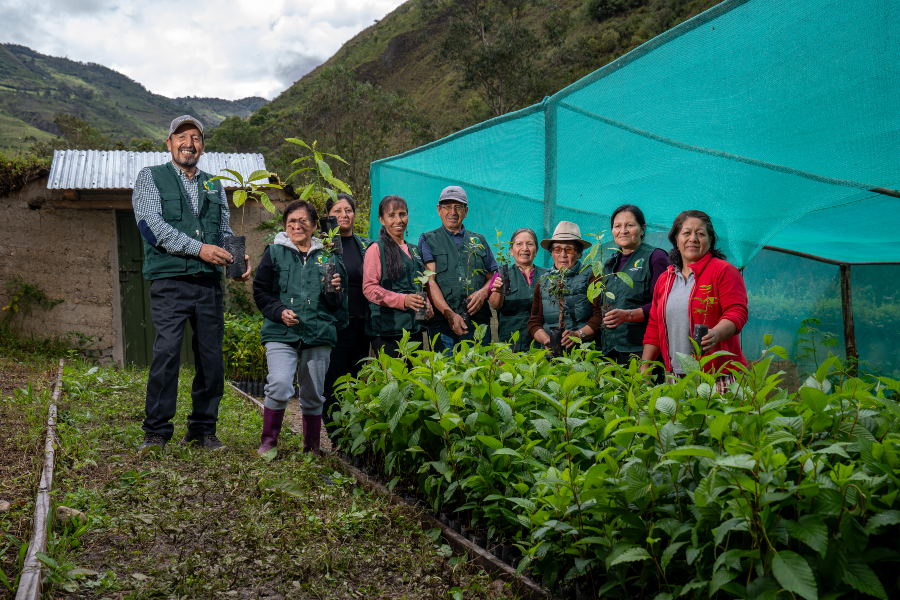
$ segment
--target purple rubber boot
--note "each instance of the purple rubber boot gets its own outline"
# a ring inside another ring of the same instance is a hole
[[[320,446],[320,440],[322,424],[322,415],[302,415],[302,422],[303,444],[303,452],[307,453],[311,452],[317,455],[321,455]]]
[[[285,413],[285,410],[273,410],[266,407],[263,414],[263,426],[261,438],[261,445],[257,451],[260,456],[277,447],[277,442],[282,426]]]

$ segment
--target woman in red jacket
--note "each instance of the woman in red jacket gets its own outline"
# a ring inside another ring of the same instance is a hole
[[[712,372],[724,367],[729,374],[720,378],[717,386],[720,393],[735,379],[732,374],[739,371],[734,363],[747,364],[737,336],[747,321],[748,313],[746,290],[741,273],[725,260],[724,254],[716,248],[716,235],[709,216],[702,211],[687,210],[677,216],[668,237],[673,246],[669,256],[672,263],[656,283],[643,349],[644,370],[661,354],[667,371],[677,377],[685,376],[676,353],[691,355],[695,353],[691,341],[694,326],[698,324],[708,327],[708,331],[699,342],[704,354],[722,350],[729,352],[734,356],[719,356],[703,366],[705,371]]]

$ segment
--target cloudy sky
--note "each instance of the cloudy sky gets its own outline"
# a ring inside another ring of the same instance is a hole
[[[271,99],[336,52],[345,42],[402,4],[404,0],[195,0],[191,2],[177,0],[0,0],[0,42],[22,44],[44,54],[98,63],[125,74],[154,92],[170,97],[201,96],[235,99],[259,95]]]

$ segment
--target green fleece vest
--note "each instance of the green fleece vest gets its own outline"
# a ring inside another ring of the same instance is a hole
[[[310,251],[304,264],[298,254],[279,244],[270,244],[269,250],[274,276],[273,286],[286,308],[294,312],[299,324],[289,327],[282,322],[265,319],[261,328],[260,337],[263,344],[273,341],[290,344],[300,341],[309,346],[336,346],[337,331],[347,326],[348,317],[345,305],[332,313],[321,298],[324,287],[324,266],[319,260],[325,261],[321,249]],[[342,262],[337,263],[343,289],[346,293],[347,274]]]
[[[514,351],[527,351],[531,344],[532,340],[528,333],[528,321],[530,317],[533,300],[534,289],[540,278],[548,270],[541,267],[535,266],[531,284],[528,283],[525,277],[517,266],[514,264],[509,266],[510,280],[510,294],[504,297],[503,304],[498,312],[498,334],[501,342],[509,342],[514,332],[519,331],[519,337]]]
[[[151,175],[161,198],[163,220],[178,231],[204,244],[218,245],[223,206],[220,181],[209,182],[211,175],[197,169],[195,177],[199,188],[198,200],[199,208],[199,217],[194,215],[188,195],[175,171],[176,167],[170,162],[163,165],[150,167]],[[164,278],[195,274],[213,278],[222,278],[222,269],[193,256],[174,256],[160,246],[152,246],[146,239],[142,237],[145,257],[143,267],[144,278],[149,281]]]
[[[565,330],[576,331],[585,326],[592,315],[592,304],[588,301],[587,292],[590,276],[592,272],[589,268],[582,271],[582,264],[579,260],[565,274],[567,293],[564,299],[564,320]],[[541,282],[541,295],[544,317],[544,329],[549,333],[550,327],[559,327],[559,307],[555,300],[551,298],[547,290],[547,284],[546,279]]]
[[[616,275],[605,277],[607,290],[614,295],[615,299],[609,301],[610,308],[628,310],[639,308],[652,300],[653,289],[651,287],[650,258],[655,248],[643,243],[631,254],[622,270],[632,279],[634,286],[630,287]],[[644,322],[626,322],[619,325],[614,329],[603,329],[601,349],[607,353],[613,351],[641,354],[643,350],[643,341],[649,315],[645,315]],[[612,269],[604,267],[604,276],[613,273]]]
[[[369,318],[366,325],[366,333],[371,336],[398,336],[403,335],[404,330],[414,334],[421,331],[421,322],[415,319],[415,311],[411,309],[400,310],[369,302]],[[375,242],[378,246],[381,263],[381,276],[379,284],[386,289],[397,293],[410,294],[420,290],[414,277],[425,271],[425,266],[418,249],[412,243],[408,245],[412,258],[408,257],[401,251],[403,271],[399,279],[392,280],[388,278],[383,242]]]
[[[435,261],[435,281],[449,307],[456,313],[461,315],[465,310],[467,296],[485,286],[487,276],[486,263],[488,243],[484,235],[468,231],[459,250],[444,228],[440,227],[424,234],[425,241],[431,250]],[[485,324],[490,322],[491,315],[489,306],[486,301],[482,307],[472,318],[475,323]],[[440,326],[445,333],[453,333],[443,315],[436,314],[428,326]],[[480,244],[480,248],[472,248]],[[468,278],[469,285],[465,286]]]

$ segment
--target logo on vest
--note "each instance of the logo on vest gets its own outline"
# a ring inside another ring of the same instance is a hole
[[[203,185],[204,189],[208,191],[213,191],[214,189],[214,185],[212,181],[205,181]]]
[[[633,267],[628,270],[633,271],[641,270],[643,266],[644,261],[643,257],[642,259],[639,259],[635,262]]]

